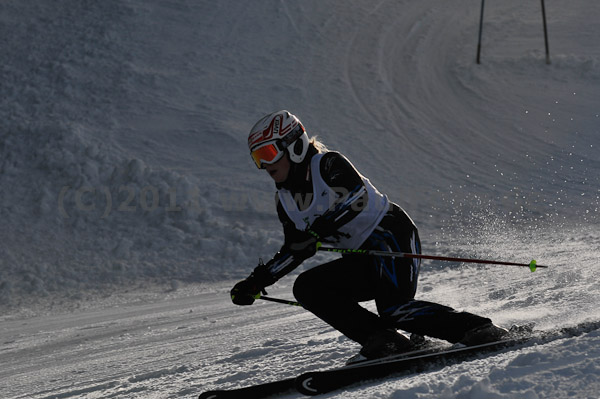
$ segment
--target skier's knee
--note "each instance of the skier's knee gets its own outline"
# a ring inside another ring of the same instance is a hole
[[[301,273],[296,279],[294,283],[293,289],[293,293],[296,300],[304,305],[310,304],[311,293],[314,293],[314,288],[310,282],[310,278],[307,277],[306,273]]]

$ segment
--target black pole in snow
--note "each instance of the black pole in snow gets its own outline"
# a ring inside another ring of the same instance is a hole
[[[480,64],[481,45],[482,39],[483,16],[484,14],[484,1],[486,0],[482,0],[481,5],[480,21],[479,28],[479,35],[477,49],[477,55],[476,60],[477,64]]]
[[[547,26],[546,20],[545,5],[545,1],[541,0],[542,11],[543,21],[544,34],[545,44],[546,60],[546,64],[551,64],[550,60],[549,47],[548,41]]]
[[[551,62],[550,60],[549,45],[547,29],[547,25],[545,7],[545,0],[541,0],[542,11],[543,23],[544,36],[545,46],[546,64],[550,64]],[[481,0],[481,5],[480,19],[479,28],[479,33],[477,49],[477,55],[476,60],[477,64],[480,64],[481,47],[482,39],[483,20],[484,12],[484,4],[485,0]]]

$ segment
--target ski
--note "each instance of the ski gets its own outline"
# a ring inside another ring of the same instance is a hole
[[[297,377],[295,383],[296,388],[300,393],[311,396],[326,393],[350,385],[368,380],[384,378],[394,374],[419,372],[436,366],[441,367],[474,357],[478,355],[517,345],[528,340],[528,338],[516,338],[503,340],[474,346],[455,348],[444,350],[426,350],[421,353],[414,353],[370,361],[361,362],[343,367],[323,371],[307,372]]]
[[[370,380],[382,379],[394,375],[411,374],[432,369],[441,368],[480,356],[499,352],[503,349],[516,349],[525,345],[542,344],[558,339],[577,336],[600,328],[600,322],[587,322],[576,326],[543,332],[531,332],[532,326],[513,327],[511,336],[507,339],[474,346],[462,347],[451,347],[447,349],[427,349],[398,355],[386,358],[360,362],[332,369],[305,373],[297,377],[295,383],[296,389],[302,394],[312,396],[322,394],[354,384]]]
[[[215,390],[202,393],[199,397],[199,399],[245,399],[254,398],[258,399],[271,397],[278,394],[283,394],[289,392],[295,392],[295,377],[266,383],[258,384],[236,389],[226,390]]]
[[[600,321],[582,323],[576,326],[547,331],[532,332],[533,325],[512,328],[510,338],[480,345],[465,347],[430,347],[380,359],[361,361],[344,366],[325,370],[304,373],[294,378],[288,378],[276,381],[227,390],[214,390],[205,392],[200,395],[198,399],[232,399],[267,398],[290,393],[297,392],[310,396],[322,394],[354,384],[370,380],[382,379],[394,375],[400,376],[426,370],[440,368],[463,361],[498,352],[504,349],[510,350],[536,344],[544,344],[557,339],[573,337],[589,332],[600,329]]]

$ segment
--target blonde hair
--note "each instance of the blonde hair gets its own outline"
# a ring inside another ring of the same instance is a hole
[[[319,140],[318,136],[313,136],[310,140],[310,144],[316,149],[318,153],[324,153],[329,151],[329,150],[325,144]]]

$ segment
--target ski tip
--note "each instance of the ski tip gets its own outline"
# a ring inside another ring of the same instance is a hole
[[[535,272],[537,268],[537,263],[535,259],[530,262],[529,267],[531,271],[531,272]]]
[[[322,393],[314,384],[314,376],[317,374],[312,372],[307,372],[295,378],[295,386],[298,392],[305,395],[310,396],[314,396]]]

